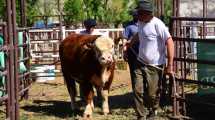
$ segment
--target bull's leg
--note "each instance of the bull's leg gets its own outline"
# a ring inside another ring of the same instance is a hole
[[[76,89],[75,85],[74,88],[70,88],[71,93],[70,91],[71,104],[71,109],[74,110],[78,109],[75,103]]]
[[[82,85],[83,87],[83,91],[86,103],[87,103],[86,107],[84,111],[84,117],[86,118],[90,118],[92,116],[93,108],[94,110],[93,98],[94,94],[92,85],[89,83]]]
[[[103,99],[102,108],[104,115],[107,115],[110,111],[109,110],[108,97],[108,90],[102,90],[101,92]]]
[[[102,97],[103,99],[102,108],[104,115],[106,115],[110,112],[109,108],[108,97],[110,87],[112,82],[113,75],[113,73],[107,82],[106,82],[102,90],[101,91]]]
[[[114,71],[113,71],[115,67],[114,63],[108,71],[107,71],[102,75],[103,83],[105,83],[101,92],[103,99],[102,109],[104,114],[105,115],[106,115],[110,112],[109,108],[108,97],[110,87],[113,79]],[[107,78],[107,82],[106,80]]]
[[[75,104],[76,91],[76,87],[75,80],[72,79],[69,75],[70,74],[65,74],[64,72],[64,77],[67,87],[67,89],[69,93],[71,100],[71,108],[73,111],[77,109],[76,105]]]
[[[93,111],[94,109],[94,103],[92,98],[91,103],[91,107]]]
[[[103,99],[101,91],[102,91],[102,88],[98,87],[96,87],[97,97],[98,98],[96,98],[98,103],[97,103],[99,106],[100,108],[102,105]]]

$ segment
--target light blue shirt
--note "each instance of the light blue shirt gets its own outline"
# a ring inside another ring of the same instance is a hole
[[[156,65],[161,65],[166,63],[166,42],[169,37],[171,37],[171,36],[167,28],[163,22],[159,19],[155,17],[153,17],[150,21],[146,23],[142,22],[138,22],[138,32],[140,44],[139,51],[138,60],[143,61],[147,64]]]

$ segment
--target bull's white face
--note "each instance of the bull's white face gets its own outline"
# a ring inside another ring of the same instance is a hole
[[[111,38],[104,36],[100,36],[102,37],[98,37],[95,42],[96,47],[100,50],[98,51],[101,51],[101,56],[98,58],[100,63],[103,65],[107,65],[114,62],[114,57],[113,59],[114,51],[114,42]]]

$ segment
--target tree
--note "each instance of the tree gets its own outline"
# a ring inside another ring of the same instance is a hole
[[[68,0],[64,3],[64,7],[63,10],[65,15],[66,13],[66,16],[64,18],[65,23],[70,25],[72,24],[76,24],[80,22],[81,20],[82,22],[84,18],[84,14],[83,5],[84,5],[82,0]]]
[[[117,25],[122,23],[122,22],[130,20],[131,17],[129,16],[128,11],[131,9],[135,2],[131,2],[130,0],[67,0],[64,5],[64,13],[65,15],[64,20],[68,23],[70,23],[77,24],[77,23],[82,21],[87,18],[91,18],[95,19],[100,23],[107,24],[111,26],[119,26]]]
[[[102,24],[107,26],[105,27],[117,27],[118,25],[130,20],[132,18],[129,14],[129,11],[136,7],[138,0],[65,0],[63,7],[64,20],[65,24],[74,25],[81,24],[84,19],[89,18],[93,18],[97,20],[97,22]],[[59,12],[57,6],[57,0],[26,0],[26,12],[27,24],[28,26],[32,26],[34,22],[38,20],[38,18],[47,22],[48,18],[49,17],[34,17],[37,16],[46,16],[59,14]],[[169,23],[169,19],[172,14],[172,0],[165,0],[165,10],[164,21],[167,25]],[[0,19],[5,19],[5,11],[6,7],[5,2],[7,0],[0,0]],[[20,0],[16,0],[17,12],[17,22],[19,25],[20,17],[20,3],[19,5]],[[56,19],[58,19],[57,16]]]
[[[173,12],[172,7],[172,0],[165,0],[164,5],[165,6],[164,9],[165,13],[164,18],[164,22],[168,25],[169,25],[170,19],[170,18],[172,15],[172,10]]]
[[[0,0],[0,19],[3,19],[1,20],[5,19],[5,15],[6,17],[5,12],[6,7],[5,0]]]
[[[28,25],[31,25],[32,24],[34,20],[32,16],[33,16],[37,15],[37,11],[34,6],[35,6],[35,5],[38,0],[26,0],[27,7],[26,8],[26,16],[28,16],[27,19],[28,23],[27,21]],[[5,20],[6,18],[5,19],[6,15],[6,0],[0,0],[0,19],[1,19]],[[20,4],[20,0],[16,0],[16,11],[17,17],[16,15],[17,21],[17,23],[20,24],[20,7],[21,9]]]
[[[32,26],[33,24],[36,20],[35,16],[39,15],[39,13],[36,7],[35,6],[38,1],[39,0],[27,0],[26,3],[27,4],[26,7],[26,14],[27,18],[26,16],[27,20],[27,26]]]
[[[118,25],[124,23],[122,22],[128,21],[132,18],[131,17],[129,14],[129,11],[132,10],[135,4],[136,3],[129,1],[131,0],[109,0],[109,4],[108,2],[106,17],[107,16],[104,22],[106,22],[110,24],[113,23],[114,27],[117,27]]]

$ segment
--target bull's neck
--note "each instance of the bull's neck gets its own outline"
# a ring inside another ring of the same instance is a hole
[[[101,72],[103,73],[101,75],[103,76],[101,76],[103,83],[106,83],[108,80],[111,72],[110,71],[108,68],[108,66],[105,67],[104,66]]]

